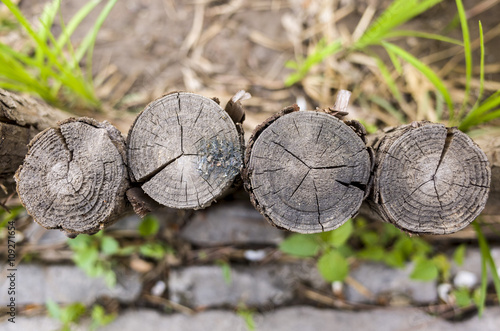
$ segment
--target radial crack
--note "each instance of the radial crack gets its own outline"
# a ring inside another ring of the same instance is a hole
[[[174,158],[166,162],[160,166],[150,173],[144,176],[137,180],[139,182],[144,182],[148,181],[164,169],[169,165],[177,160],[184,155],[182,152],[181,154]]]
[[[313,184],[315,192],[315,195],[317,207],[318,219],[318,223],[321,227],[322,228],[322,232],[324,232],[324,227],[321,222],[321,213],[319,204],[319,200],[317,192],[317,188],[316,187],[315,182],[313,179]]]
[[[307,168],[311,169],[311,167],[309,166],[302,160],[297,156],[291,152],[282,145],[274,141],[271,142],[281,147],[282,149],[283,147],[283,150],[291,155],[295,158],[300,162],[306,166]]]
[[[434,174],[434,176],[437,172],[449,148],[453,139],[454,134],[453,129],[454,128],[447,128],[447,134],[445,140],[445,141],[441,155],[435,171]]]
[[[308,170],[300,182],[292,193],[290,197],[290,199],[291,199],[302,184],[307,176],[309,174],[310,170]]]

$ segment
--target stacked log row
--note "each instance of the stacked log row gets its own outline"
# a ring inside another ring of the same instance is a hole
[[[427,122],[417,122],[390,130],[375,136],[367,146],[364,127],[355,121],[345,122],[336,117],[344,116],[349,93],[340,93],[335,108],[322,111],[300,111],[296,105],[286,108],[257,127],[251,137],[245,151],[241,123],[245,116],[240,102],[250,96],[241,90],[222,110],[217,100],[185,92],[170,93],[152,102],[139,114],[130,130],[126,145],[120,133],[108,123],[85,118],[67,120],[38,134],[31,142],[24,163],[17,171],[16,178],[19,196],[30,214],[44,227],[61,229],[71,236],[81,233],[94,233],[116,221],[129,207],[127,199],[141,216],[158,206],[185,209],[204,208],[226,193],[238,180],[241,171],[245,187],[254,206],[275,226],[300,233],[312,233],[333,230],[358,213],[363,200],[383,220],[411,233],[447,234],[458,231],[474,220],[486,205],[491,179],[491,171],[486,156],[470,138],[455,128]],[[22,144],[31,137],[29,130],[17,144]],[[1,126],[11,139],[17,133]]]
[[[116,221],[126,208],[125,192],[129,186],[125,156],[125,144],[120,132],[107,122],[101,123],[89,118],[63,120],[56,128],[48,128],[37,135],[31,142],[24,162],[15,175],[19,197],[30,215],[42,226],[49,229],[62,229],[70,238],[82,233],[93,234]]]
[[[485,154],[469,137],[455,128],[447,128],[443,125],[426,122],[416,122],[386,132],[372,143],[375,153],[373,185],[367,202],[383,221],[389,222],[410,233],[425,234],[449,234],[460,230],[472,222],[481,212],[487,201],[491,177],[491,171]]]
[[[245,167],[243,175],[246,188],[255,207],[275,226],[300,233],[314,233],[332,230],[338,227],[356,214],[365,196],[370,177],[371,162],[368,150],[361,137],[356,134],[353,129],[332,115],[319,111],[300,111],[296,105],[287,108],[267,120],[255,130],[248,144],[245,157]]]
[[[228,114],[216,101],[196,94],[184,92],[174,92],[154,101],[138,116],[128,135],[128,163],[134,185],[141,187],[145,194],[161,205],[173,208],[186,209],[197,209],[206,207],[222,195],[231,186],[241,170],[243,150],[243,132],[240,123],[235,123]],[[236,112],[232,112],[235,118],[242,120],[243,114]],[[238,104],[238,99],[228,106],[234,111],[234,103]]]

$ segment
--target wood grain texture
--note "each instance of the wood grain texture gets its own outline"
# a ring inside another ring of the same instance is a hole
[[[484,152],[487,157],[488,158],[491,170],[491,179],[490,190],[487,202],[485,208],[482,213],[484,215],[500,215],[500,135],[497,131],[496,134],[487,134],[474,140]]]
[[[17,168],[21,165],[28,150],[27,146],[30,140],[40,131],[54,125],[59,121],[67,117],[63,112],[48,105],[47,104],[32,97],[23,96],[0,89],[0,200],[15,194],[15,186],[14,175]]]
[[[162,205],[174,208],[187,209],[197,209],[206,207],[223,194],[233,183],[235,178],[239,175],[242,165],[243,146],[241,125],[235,124],[226,112],[213,100],[196,94],[184,92],[175,92],[160,98],[149,104],[137,118],[128,135],[128,162],[133,180],[139,184],[146,194]]]
[[[31,142],[23,164],[16,173],[17,190],[20,198],[28,213],[42,226],[49,229],[62,229],[68,236],[73,237],[80,233],[95,233],[114,222],[126,207],[125,192],[129,186],[125,157],[124,140],[119,131],[107,122],[101,123],[89,118],[63,120],[57,128],[48,128],[37,135]]]
[[[371,162],[367,148],[360,137],[347,125],[335,117],[322,112],[310,111],[299,111],[296,105],[283,110],[280,114],[266,121],[254,132],[247,147],[244,172],[245,188],[249,191],[253,204],[271,223],[278,227],[301,233],[314,233],[332,230],[340,226],[357,212],[365,196],[365,190],[369,182]]]
[[[463,229],[477,217],[484,207],[488,196],[491,174],[486,156],[476,144],[466,135],[455,128],[447,128],[443,125],[426,122],[415,122],[387,132],[374,142],[375,158],[373,189],[368,200],[369,205],[384,221],[389,222],[410,233],[425,234],[449,234]]]

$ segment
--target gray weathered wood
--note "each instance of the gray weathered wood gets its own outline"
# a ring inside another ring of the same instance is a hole
[[[475,219],[483,209],[487,200],[491,176],[487,158],[478,146],[466,135],[455,128],[447,128],[443,125],[426,122],[414,122],[414,123],[393,129],[386,132],[372,143],[375,153],[374,173],[372,190],[367,201],[370,206],[384,221],[389,222],[410,233],[447,234],[461,230]]]
[[[485,208],[482,213],[484,215],[500,215],[500,135],[497,131],[496,134],[487,134],[474,140],[484,152],[487,157],[488,158],[491,170],[491,179],[490,190],[487,202]]]
[[[335,229],[356,214],[364,198],[370,175],[371,162],[368,150],[361,138],[346,124],[332,115],[316,111],[299,111],[295,105],[270,118],[257,128],[250,139],[245,156],[245,168],[243,174],[246,188],[255,207],[273,224],[278,227],[301,233],[315,233]]]
[[[17,190],[20,198],[28,213],[42,226],[49,229],[62,229],[70,238],[80,233],[95,233],[114,222],[126,207],[125,192],[129,186],[128,176],[125,161],[125,144],[120,132],[107,122],[101,123],[89,118],[67,119],[54,128],[48,128],[37,135],[31,142],[25,160],[16,173]]]
[[[162,205],[174,208],[189,209],[203,208],[209,205],[229,188],[239,174],[242,166],[243,142],[241,125],[233,122],[229,115],[213,100],[196,94],[184,92],[175,92],[162,97],[150,103],[137,118],[128,135],[128,161],[133,181],[139,184],[147,195]]]
[[[45,103],[34,98],[20,95],[0,89],[0,199],[13,195],[15,191],[14,173],[22,162],[28,150],[27,146],[29,142],[37,133],[46,128],[56,124],[58,120],[61,120],[67,117],[63,112],[50,106]]]

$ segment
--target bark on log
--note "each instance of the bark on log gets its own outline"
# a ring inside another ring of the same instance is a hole
[[[484,152],[489,161],[491,170],[491,182],[489,196],[485,208],[482,213],[484,215],[496,215],[500,216],[500,135],[496,134],[497,135],[486,135],[474,140]]]
[[[256,128],[246,149],[243,177],[246,189],[249,193],[254,206],[275,226],[300,233],[315,233],[335,229],[357,213],[364,197],[369,181],[371,166],[370,154],[362,139],[355,133],[353,129],[337,118],[324,112],[310,111],[298,111],[297,105],[285,109]]]
[[[125,192],[129,186],[124,140],[119,131],[107,122],[101,123],[89,118],[67,119],[56,128],[48,128],[37,135],[31,142],[24,162],[15,175],[19,197],[29,214],[42,226],[49,229],[61,229],[71,238],[80,233],[93,234],[115,222],[126,207]]]
[[[224,193],[231,186],[241,170],[244,146],[242,128],[239,122],[235,124],[227,112],[222,109],[216,101],[196,94],[184,92],[175,92],[162,97],[149,104],[137,118],[128,134],[128,162],[132,180],[138,184],[148,196],[164,206],[183,209],[200,209],[209,205]],[[243,115],[238,111],[239,101],[248,95],[243,93],[228,106],[235,118],[243,119]]]
[[[443,125],[426,122],[416,122],[386,132],[372,143],[375,154],[373,185],[367,203],[384,221],[389,222],[410,233],[423,234],[448,234],[461,230],[474,220],[484,208],[488,195],[491,176],[487,158],[481,149],[466,135],[455,128],[447,128]]]
[[[27,146],[30,140],[40,131],[54,125],[59,121],[67,117],[62,111],[58,110],[35,98],[22,96],[0,89],[0,200],[12,195],[15,193],[15,187],[14,174],[17,169],[22,163],[28,150]]]

